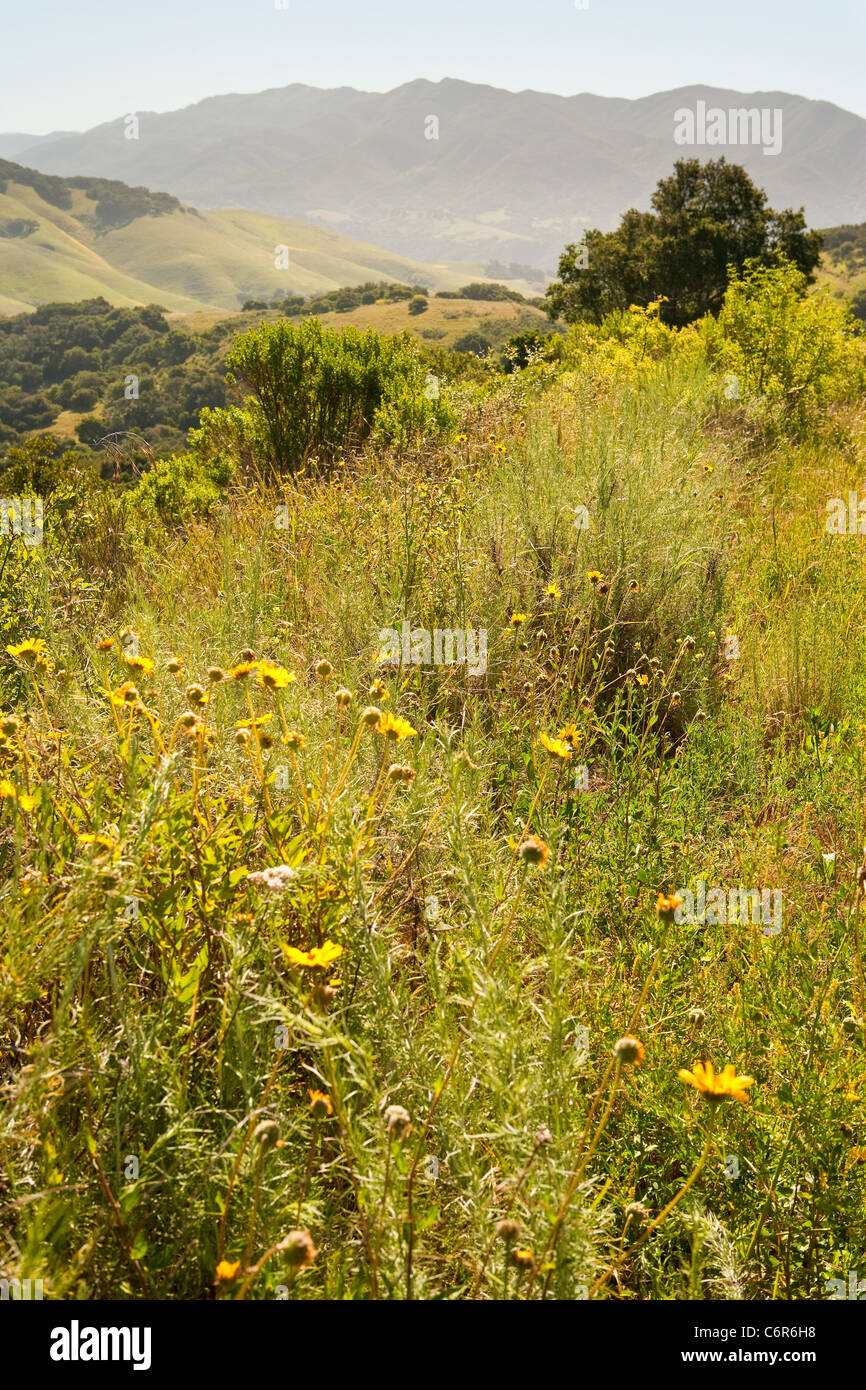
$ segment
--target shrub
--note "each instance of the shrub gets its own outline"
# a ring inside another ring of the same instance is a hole
[[[292,473],[312,455],[326,462],[371,435],[385,443],[407,444],[425,433],[450,426],[453,416],[441,397],[430,400],[424,391],[425,380],[415,347],[408,338],[386,338],[369,329],[363,333],[352,326],[342,331],[324,328],[318,319],[312,317],[295,326],[285,321],[264,324],[237,338],[227,360],[230,376],[249,392],[247,407],[252,433],[262,443],[265,463],[274,473]]]
[[[806,297],[807,278],[790,262],[778,267],[764,267],[750,261],[741,274],[732,276],[717,324],[707,323],[706,332],[710,348],[723,368],[737,378],[739,396],[760,398],[771,411],[780,407],[794,415],[802,423],[812,409],[849,396],[864,384],[864,353],[850,309],[824,289]]]

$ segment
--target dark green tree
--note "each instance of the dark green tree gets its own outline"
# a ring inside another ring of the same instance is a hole
[[[559,277],[547,290],[545,307],[552,319],[600,321],[607,313],[636,304],[643,307],[662,296],[662,319],[679,327],[721,307],[727,285],[729,265],[741,269],[747,259],[770,265],[786,257],[811,280],[820,256],[822,235],[807,228],[803,210],[777,212],[768,206],[766,196],[742,167],[721,159],[703,164],[697,159],[678,160],[671,176],[659,182],[651,200],[652,212],[627,211],[615,232],[588,231],[580,244],[568,244],[559,261]]]

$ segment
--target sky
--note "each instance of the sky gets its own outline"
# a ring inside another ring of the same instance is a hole
[[[568,95],[581,92],[633,98],[698,82],[742,91],[779,90],[830,101],[866,117],[866,0],[591,0],[70,0],[0,0],[0,132],[46,133],[56,130],[82,130],[130,112],[168,111],[226,92],[254,92],[295,82],[385,91],[415,78],[458,78],[513,90],[532,89]]]

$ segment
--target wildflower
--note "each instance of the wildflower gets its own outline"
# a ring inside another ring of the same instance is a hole
[[[241,1261],[230,1262],[224,1259],[217,1264],[215,1272],[217,1279],[225,1281],[233,1280],[237,1275],[241,1266]]]
[[[528,615],[520,612],[514,612],[511,617],[510,622],[510,626],[519,626],[527,621]]]
[[[183,663],[177,656],[171,656],[166,663],[166,670],[172,674],[179,674],[183,669]]]
[[[322,658],[317,663],[315,667],[315,674],[324,682],[330,677],[333,671],[332,664],[326,659]]]
[[[467,442],[467,435],[461,433],[455,436],[455,443],[463,443]]]
[[[249,663],[255,663],[256,659],[254,651],[249,648],[244,648],[239,654],[239,661],[244,664]]]
[[[405,738],[416,736],[417,730],[406,720],[389,712],[379,717],[377,732],[394,741],[401,741]]]
[[[557,738],[567,744],[575,751],[583,738],[583,734],[579,731],[574,723],[568,723],[558,731]]]
[[[656,911],[661,920],[667,923],[673,922],[675,911],[683,904],[683,899],[681,895],[675,893],[667,896],[659,892],[657,899],[656,906]]]
[[[416,775],[414,770],[409,764],[394,764],[389,767],[387,775],[388,780],[392,782],[398,782],[404,785],[410,785],[414,780]]]
[[[276,1248],[285,1254],[287,1264],[293,1268],[304,1268],[314,1261],[318,1253],[309,1232],[305,1230],[291,1230]]]
[[[108,834],[86,832],[77,834],[77,838],[80,844],[93,847],[106,852],[114,851],[117,847],[116,842]]]
[[[36,805],[36,800],[34,796],[28,793],[23,793],[18,796],[18,804],[21,810],[26,814],[32,813]]]
[[[674,708],[680,705],[681,701],[681,696],[679,691],[673,691],[671,697],[671,707]]]
[[[244,729],[236,729],[234,736],[234,740],[237,745],[241,747],[246,747],[250,741],[250,735],[248,730]]]
[[[298,730],[291,730],[286,733],[283,742],[290,748],[299,750],[304,748],[306,743],[305,737]]]
[[[99,639],[96,643],[96,647],[98,651],[108,651],[114,646],[114,638],[106,638],[104,639]]]
[[[631,593],[636,594],[641,592],[641,585],[637,580],[633,580],[629,587]]]
[[[6,716],[0,723],[0,732],[7,738],[11,738],[18,734],[20,724],[18,718],[14,716]]]
[[[548,860],[550,851],[546,843],[535,835],[529,837],[519,846],[518,855],[525,864],[533,866],[544,867]]]
[[[252,671],[256,669],[257,663],[253,661],[241,661],[239,664],[227,671],[225,676],[226,680],[239,681],[244,679],[249,676]]]
[[[623,1065],[640,1065],[645,1055],[645,1047],[638,1039],[630,1035],[625,1035],[616,1042],[614,1050],[614,1057]]]
[[[3,778],[0,782],[0,799],[7,800],[16,800],[17,794],[15,787],[11,781]]]
[[[368,727],[378,729],[383,717],[382,712],[378,707],[372,706],[368,706],[363,711],[361,715],[361,723]]]
[[[717,1077],[710,1061],[703,1063],[699,1061],[694,1063],[692,1071],[681,1069],[678,1073],[679,1079],[698,1090],[712,1105],[731,1097],[741,1103],[746,1103],[748,1098],[745,1093],[754,1083],[753,1077],[745,1076],[737,1076],[735,1067],[729,1063]]]
[[[552,738],[542,731],[539,736],[539,741],[551,757],[559,760],[566,761],[572,759],[572,747],[566,742],[560,739],[556,739]]]
[[[710,473],[714,472],[714,465],[707,463],[703,464],[703,468],[705,472]]]
[[[698,1027],[702,1026],[706,1020],[706,1015],[704,1010],[698,1007],[695,1007],[690,1010],[688,1015],[689,1021],[693,1026]]]
[[[557,599],[561,597],[561,593],[556,583],[552,582],[545,588],[545,594],[553,598]]]
[[[258,665],[257,682],[268,689],[284,689],[296,679],[296,675],[283,667],[274,664],[266,660],[262,660]]]
[[[281,892],[286,890],[291,882],[297,879],[297,871],[289,865],[282,864],[269,867],[263,870],[248,874],[247,881],[268,892]]]
[[[314,1118],[319,1119],[329,1116],[333,1113],[333,1108],[331,1100],[327,1094],[314,1089],[308,1091],[310,1098],[310,1104],[309,1108]]]
[[[637,674],[635,678],[636,682],[639,686],[644,687],[649,683],[649,677],[645,674]]]
[[[280,1133],[279,1126],[274,1120],[267,1119],[260,1122],[255,1128],[253,1138],[265,1150],[272,1148],[278,1142]]]
[[[340,688],[335,693],[335,702],[340,709],[346,709],[351,705],[353,698],[352,692],[345,688]]]
[[[522,1272],[534,1270],[535,1266],[535,1259],[533,1251],[527,1248],[519,1248],[511,1251],[510,1256],[510,1262],[518,1268]]]
[[[121,686],[110,694],[111,703],[116,706],[140,705],[140,695],[135,685],[131,682],[124,682]]]
[[[399,1140],[408,1135],[411,1130],[411,1120],[408,1111],[401,1105],[393,1104],[386,1108],[384,1115],[387,1131],[390,1136]]]
[[[368,696],[373,699],[383,701],[388,700],[390,691],[381,680],[376,679],[368,690]]]
[[[596,570],[587,571],[587,580],[594,585],[602,581],[603,577],[602,573]]]
[[[247,719],[236,721],[235,726],[236,729],[245,729],[256,730],[270,722],[274,714],[270,712],[265,714]]]
[[[6,649],[9,654],[15,658],[22,659],[30,663],[44,663],[46,648],[43,638],[35,639],[27,639],[16,645],[7,645]]]
[[[150,658],[134,655],[128,655],[124,654],[123,658],[124,662],[130,670],[138,672],[142,674],[148,674],[154,670],[154,661]]]
[[[225,678],[225,672],[222,668],[215,666],[210,666],[207,671],[207,676],[209,683],[214,684],[222,682]]]
[[[308,968],[326,968],[334,962],[343,952],[343,947],[327,939],[322,947],[313,948],[308,951],[302,951],[290,946],[284,946],[283,950],[290,962]]]
[[[202,707],[208,703],[210,698],[208,694],[201,685],[197,683],[193,683],[186,688],[186,697],[190,705],[198,707]]]

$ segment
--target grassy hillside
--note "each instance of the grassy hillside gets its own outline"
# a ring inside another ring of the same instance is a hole
[[[123,488],[97,481],[81,460],[47,461],[36,443],[14,461],[2,487],[44,496],[43,544],[5,540],[0,723],[0,1262],[7,1275],[45,1279],[46,1298],[812,1301],[862,1267],[866,1157],[866,986],[863,933],[866,754],[866,582],[862,534],[826,523],[866,473],[866,354],[837,309],[776,270],[731,290],[720,319],[676,332],[641,310],[568,333],[555,360],[503,377],[443,384],[438,430],[414,397],[392,402],[388,429],[340,452],[328,472],[297,456],[269,475],[267,442],[296,406],[293,391],[210,417],[194,451]],[[425,655],[423,635],[439,629],[486,638],[484,662]],[[318,426],[332,450],[334,374],[318,379],[312,358],[303,391],[321,392]],[[246,345],[249,372],[287,337],[269,331]],[[411,630],[408,653],[385,631]]]
[[[480,265],[424,265],[328,230],[238,209],[202,212],[180,205],[177,200],[101,180],[55,179],[0,161],[0,314],[14,314],[43,303],[87,299],[101,295],[117,306],[158,302],[174,312],[237,310],[246,298],[295,293],[307,295],[362,281],[384,279],[427,284],[432,288],[453,288],[482,273]],[[289,247],[289,268],[274,269],[275,247]],[[116,207],[131,202],[134,194],[146,194],[142,212],[132,201],[127,221]],[[165,210],[151,207],[154,198],[166,198]]]

